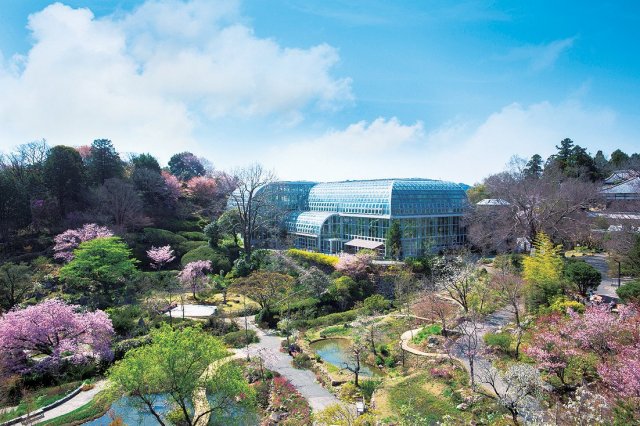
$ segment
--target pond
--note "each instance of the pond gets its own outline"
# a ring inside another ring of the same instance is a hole
[[[330,338],[315,342],[310,345],[310,348],[326,362],[330,363],[340,368],[343,368],[345,362],[352,363],[349,353],[350,342],[346,339],[340,339]],[[361,363],[360,375],[368,377],[379,376],[384,374],[380,369],[374,366]]]
[[[111,414],[122,418],[124,424],[133,426],[134,425],[147,426],[158,425],[158,422],[152,414],[147,410],[141,409],[136,399],[129,397],[123,397],[113,403],[109,412],[97,419],[84,423],[85,426],[108,426],[113,420]],[[232,407],[224,412],[212,415],[209,424],[215,426],[233,426],[256,425],[260,424],[256,413],[252,409],[239,405]],[[156,411],[164,415],[169,411],[170,405],[166,395],[158,395],[154,403],[154,407]]]

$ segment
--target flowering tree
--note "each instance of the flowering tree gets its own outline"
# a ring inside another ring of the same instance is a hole
[[[197,176],[192,178],[188,181],[186,185],[188,194],[194,199],[198,201],[207,201],[211,202],[218,192],[218,186],[216,180],[209,177],[201,176]]]
[[[74,257],[73,252],[82,242],[92,240],[96,238],[109,237],[113,236],[113,233],[106,227],[93,223],[84,225],[80,228],[74,229],[69,229],[58,235],[54,238],[55,245],[54,248],[54,258],[67,262],[71,261]]]
[[[563,386],[566,386],[565,373],[571,357],[579,354],[572,340],[572,328],[568,326],[562,315],[556,313],[540,319],[537,324],[536,331],[532,338],[530,345],[525,349],[525,353],[536,361],[538,367],[558,377]]]
[[[366,275],[374,257],[371,253],[361,251],[355,255],[345,254],[340,255],[339,261],[336,265],[336,270],[355,279],[361,278]]]
[[[151,261],[151,266],[155,269],[160,270],[167,264],[171,262],[175,259],[174,252],[171,248],[171,245],[158,247],[152,246],[152,248],[146,252]]]
[[[182,194],[182,187],[179,181],[175,176],[168,172],[162,170],[162,176],[164,179],[165,185],[167,189],[169,199],[173,201],[177,201]]]
[[[78,365],[90,358],[112,359],[111,340],[114,334],[111,321],[105,312],[98,310],[94,312],[81,312],[78,306],[65,304],[62,300],[52,299],[21,310],[13,310],[0,317],[0,355],[9,359],[9,364],[22,373],[26,373],[37,370],[53,370],[66,360]],[[45,355],[44,360],[37,362],[31,360],[38,355]]]
[[[196,292],[200,291],[208,282],[208,278],[206,273],[211,271],[211,261],[201,260],[188,263],[178,275],[178,279],[183,286],[191,289],[194,298],[196,298]]]

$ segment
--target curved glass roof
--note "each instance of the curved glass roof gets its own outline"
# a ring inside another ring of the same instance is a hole
[[[290,233],[318,236],[321,234],[322,227],[328,218],[337,214],[334,212],[312,211],[306,211],[302,212],[298,211],[290,213],[285,221],[287,231]]]
[[[426,179],[384,179],[380,180],[352,181],[325,183],[320,183],[311,188],[309,195],[309,210],[320,212],[336,212],[344,214],[393,217],[398,216],[430,215],[445,214],[461,214],[466,202],[466,195],[464,189],[456,183]]]

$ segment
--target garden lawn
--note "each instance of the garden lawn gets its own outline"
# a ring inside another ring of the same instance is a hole
[[[24,399],[21,401],[16,410],[0,415],[0,423],[13,419],[53,403],[61,399],[79,386],[83,382],[79,381],[74,381],[57,386],[49,387],[36,390],[29,398],[29,403]]]

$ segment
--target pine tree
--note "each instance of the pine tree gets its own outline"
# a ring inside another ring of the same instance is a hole
[[[391,224],[387,236],[386,243],[388,252],[393,258],[398,259],[402,256],[402,232],[401,227],[399,221],[395,220],[391,222]]]

